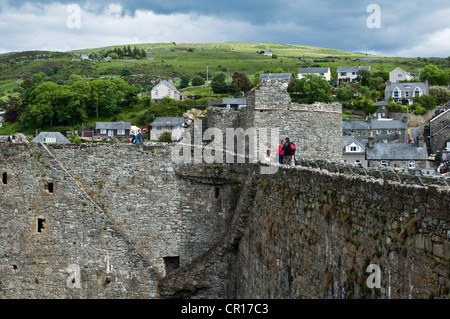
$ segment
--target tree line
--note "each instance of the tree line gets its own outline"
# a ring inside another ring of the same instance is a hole
[[[5,112],[5,120],[11,123],[19,123],[19,127],[24,130],[58,126],[76,126],[89,119],[115,115],[123,109],[131,106],[137,102],[141,87],[137,85],[130,85],[121,78],[92,80],[88,81],[77,75],[71,75],[66,84],[59,84],[49,81],[36,84],[30,79],[24,81],[19,88],[20,97],[3,102],[0,106]]]

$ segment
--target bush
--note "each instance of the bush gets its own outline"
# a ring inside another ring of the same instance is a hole
[[[170,143],[174,142],[172,140],[172,133],[170,132],[166,132],[162,133],[158,140],[160,142],[166,143]]]
[[[424,107],[420,106],[416,106],[412,111],[414,114],[421,115],[425,114],[427,111]]]

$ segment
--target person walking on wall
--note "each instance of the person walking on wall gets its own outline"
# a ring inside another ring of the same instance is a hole
[[[294,160],[295,148],[295,144],[291,142],[289,138],[286,138],[285,142],[283,146],[282,151],[284,152],[283,156],[284,154],[283,164],[294,166]]]

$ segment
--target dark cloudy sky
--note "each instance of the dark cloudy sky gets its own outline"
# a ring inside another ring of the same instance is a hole
[[[134,0],[130,1],[114,0],[87,1],[83,0],[53,0],[48,1],[0,0],[0,53],[30,50],[50,50],[65,51],[114,45],[165,42],[268,42],[306,45],[395,56],[419,57],[450,57],[450,0],[419,1],[415,0],[296,0],[197,0],[193,1],[179,0]]]

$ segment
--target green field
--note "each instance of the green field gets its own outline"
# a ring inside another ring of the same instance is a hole
[[[69,52],[27,52],[4,54],[0,55],[0,99],[13,94],[18,85],[17,81],[27,79],[40,72],[48,73],[52,69],[56,67],[60,70],[56,75],[48,76],[45,80],[57,81],[66,81],[71,74],[77,74],[89,79],[120,76],[122,69],[129,69],[136,83],[142,82],[145,88],[150,88],[159,77],[176,78],[185,73],[193,75],[197,72],[208,72],[209,77],[220,71],[227,73],[230,79],[235,70],[250,76],[259,71],[267,71],[272,72],[280,68],[285,72],[295,73],[298,68],[316,66],[329,66],[335,75],[338,66],[357,65],[363,64],[371,66],[372,71],[382,71],[389,72],[395,68],[400,67],[407,71],[418,71],[430,62],[442,68],[450,68],[448,59],[431,59],[376,57],[387,63],[359,61],[361,58],[374,57],[369,55],[326,48],[296,45],[263,43],[224,42],[222,43],[168,43],[130,44],[130,48],[144,49],[147,53],[147,57],[141,60],[125,59],[121,60],[103,61],[101,55],[117,46],[98,48],[83,49]],[[99,59],[87,61],[80,61],[80,54],[96,54]],[[278,58],[274,59],[256,52],[272,50]],[[155,59],[149,62],[149,58]]]

